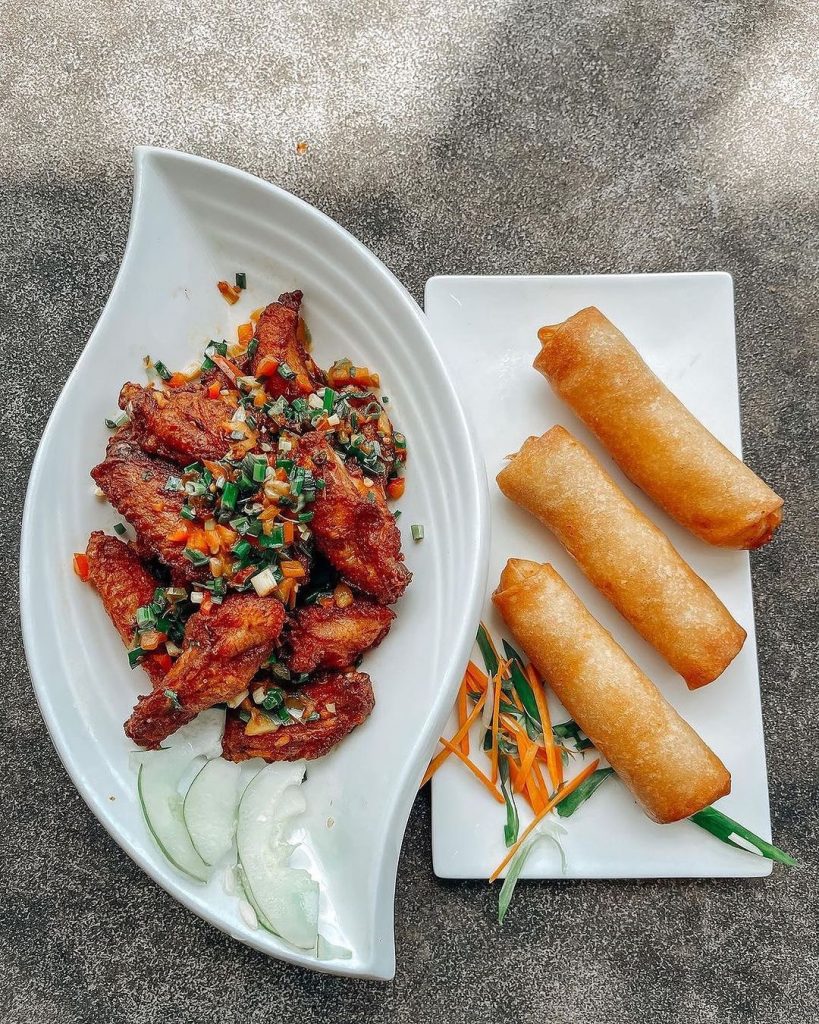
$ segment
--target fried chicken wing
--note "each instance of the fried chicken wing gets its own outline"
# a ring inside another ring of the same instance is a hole
[[[278,728],[274,731],[257,735],[247,735],[245,722],[234,712],[229,713],[222,742],[223,755],[227,760],[242,761],[258,756],[269,762],[319,758],[326,754],[369,716],[376,702],[368,674],[348,670],[324,674],[299,689],[299,693],[320,717],[312,722],[304,720]]]
[[[291,619],[289,629],[289,642],[292,653],[286,662],[291,671],[299,673],[311,672],[317,669],[336,669],[353,664],[361,654],[380,643],[386,635],[395,616],[390,609],[367,598],[357,597],[347,607],[311,605],[298,610]]]
[[[182,654],[165,677],[163,687],[140,699],[125,727],[126,734],[139,745],[152,749],[200,712],[216,704],[233,700],[244,690],[269,655],[280,634],[285,615],[283,605],[275,598],[261,598],[251,594],[230,595],[207,616],[200,613],[193,615],[187,624]]]
[[[137,534],[139,554],[156,557],[170,568],[175,579],[181,582],[189,582],[207,575],[207,569],[197,568],[183,554],[183,546],[168,539],[180,522],[180,511],[185,500],[182,492],[165,490],[168,478],[178,474],[178,468],[167,460],[145,454],[131,439],[122,440],[116,434],[109,444],[105,460],[91,471],[91,475],[111,503],[133,526]]]
[[[132,426],[131,436],[145,452],[162,456],[183,465],[203,458],[217,460],[226,456],[231,446],[229,421],[235,410],[220,396],[211,399],[204,385],[197,383],[160,393],[133,383],[126,383],[120,392],[119,406],[128,413]]]
[[[305,348],[300,338],[299,312],[302,296],[302,291],[281,294],[277,302],[269,304],[261,314],[256,327],[255,335],[258,345],[251,362],[251,373],[257,376],[260,371],[264,374],[267,391],[275,397],[283,396],[289,399],[308,394],[325,381],[324,375]],[[286,378],[274,369],[269,373],[265,373],[265,365],[270,366],[271,359],[279,366],[286,365],[295,376]]]
[[[400,535],[392,515],[376,489],[366,487],[358,467],[346,465],[321,432],[316,431],[302,436],[296,451],[297,463],[313,472],[316,478],[324,481],[324,489],[318,492],[312,508],[314,514],[311,524],[317,548],[340,573],[346,582],[370,595],[383,604],[392,604],[402,595],[412,577],[404,564],[400,546]]]
[[[130,546],[100,531],[96,531],[90,536],[86,551],[88,562],[88,580],[98,592],[108,615],[127,648],[131,648],[136,626],[136,613],[138,608],[151,602],[156,588],[161,584],[147,569]],[[167,671],[169,659],[164,653],[152,652],[144,656],[140,664],[156,687],[162,682]]]

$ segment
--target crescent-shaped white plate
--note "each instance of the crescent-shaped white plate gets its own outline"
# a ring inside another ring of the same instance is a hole
[[[36,695],[56,749],[83,798],[117,843],[157,882],[191,910],[239,940],[281,959],[329,972],[386,980],[394,975],[393,899],[398,857],[408,814],[427,760],[451,708],[462,668],[471,647],[487,575],[488,519],[485,473],[460,405],[419,310],[407,292],[372,253],[326,216],[284,191],[247,174],[204,159],[161,149],[135,150],[135,184],[131,228],[122,267],[101,318],[54,408],[32,468],[24,515],[21,556],[21,609],[24,641]],[[149,839],[140,812],[122,724],[146,682],[128,668],[124,651],[95,594],[72,573],[72,552],[84,549],[89,533],[120,520],[111,507],[95,498],[89,469],[102,458],[108,433],[103,420],[115,413],[118,390],[125,379],[143,379],[142,359],[147,353],[177,368],[198,357],[210,337],[231,339],[249,311],[296,287],[305,291],[304,309],[320,364],[344,355],[379,371],[395,422],[408,435],[410,454],[400,525],[413,583],[397,608],[398,618],[387,640],[365,659],[377,695],[374,714],[330,755],[310,765],[305,787],[308,809],[303,821],[313,867],[332,906],[331,937],[353,951],[350,959],[319,961],[242,922],[236,898],[227,894],[219,877],[203,887],[176,872]],[[248,287],[237,306],[227,306],[214,285],[238,271],[247,273]],[[426,526],[425,540],[414,544],[409,529],[414,522]]]

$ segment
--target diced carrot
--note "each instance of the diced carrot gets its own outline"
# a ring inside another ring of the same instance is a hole
[[[217,288],[228,303],[232,305],[238,301],[241,293],[239,289],[225,281],[219,281],[217,284]]]
[[[84,582],[88,581],[90,570],[88,556],[84,553],[75,553],[73,557],[73,569],[77,576]]]
[[[275,505],[271,505],[266,508],[257,516],[258,520],[264,523],[274,520],[281,510]]]
[[[293,543],[295,533],[293,521],[285,521],[283,524],[283,537],[285,545],[289,545]],[[282,563],[283,565],[287,563]]]
[[[259,378],[269,377],[275,374],[278,370],[279,362],[272,356],[269,355],[262,358],[259,363],[255,372],[255,376]]]
[[[251,323],[243,323],[238,326],[237,331],[237,336],[238,342],[243,344],[248,342],[252,339],[254,331]]]
[[[173,660],[169,654],[163,652],[161,653],[157,653],[152,656],[152,663],[158,665],[162,671],[167,672],[173,665]]]
[[[140,635],[140,639],[139,643],[142,648],[147,651],[151,651],[155,650],[163,643],[167,640],[167,635],[156,630],[145,630]]]
[[[234,385],[239,376],[242,376],[241,370],[231,361],[215,352],[210,358],[228,378]]]
[[[215,555],[219,553],[222,545],[222,541],[217,529],[203,531],[207,548],[207,549],[211,555]]]
[[[286,578],[277,586],[277,593],[279,598],[283,603],[287,603],[294,585],[294,580],[290,578]]]
[[[252,321],[257,321],[260,317],[265,307],[259,307],[250,312],[249,319]]]
[[[181,523],[175,530],[168,535],[168,540],[173,543],[181,543],[187,541],[189,534],[189,526],[185,523]]]
[[[179,388],[184,386],[189,383],[189,378],[183,373],[175,372],[166,383],[171,388]]]
[[[463,679],[459,688],[457,700],[457,709],[459,730],[462,727],[468,716],[468,699],[466,685],[466,678]],[[470,752],[469,734],[466,732],[460,741],[460,746],[463,753],[468,756]]]
[[[288,561],[286,560],[279,563],[279,567],[285,579],[299,579],[305,576],[305,568],[299,561]]]
[[[387,496],[392,499],[399,499],[404,495],[405,489],[405,479],[402,477],[395,477],[388,482],[386,488]]]
[[[495,785],[469,758],[464,755],[460,749],[447,739],[441,737],[440,742],[447,750],[458,758],[486,788],[498,802],[503,803],[504,799],[502,795],[498,790]]]
[[[288,473],[282,466],[276,469],[275,475],[276,479],[282,482],[288,481]]]
[[[264,391],[260,388],[254,392],[253,397],[253,405],[255,408],[259,408],[263,406],[267,400],[267,397]]]
[[[464,724],[458,730],[452,738],[452,743],[458,743],[468,731],[477,719],[481,711],[486,700],[486,692],[482,693]],[[447,748],[436,755],[430,763],[420,785],[423,786],[432,776],[444,762],[448,758],[450,751]]]
[[[560,803],[597,769],[600,759],[596,759],[588,765],[574,778],[567,783],[549,800],[510,848],[504,858],[488,878],[490,882],[495,881],[530,834],[547,813]]]
[[[216,529],[219,535],[222,545],[230,547],[238,538],[238,534],[230,528],[218,523]]]
[[[221,384],[218,380],[214,380],[208,385],[207,392],[208,397],[214,399],[219,397],[221,388]]]

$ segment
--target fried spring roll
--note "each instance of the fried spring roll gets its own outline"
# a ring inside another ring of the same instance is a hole
[[[543,348],[533,364],[606,447],[623,471],[672,517],[703,540],[714,545],[735,548],[757,548],[768,541],[781,521],[783,500],[714,437],[658,379],[623,334],[595,307],[588,307],[558,325],[542,327],[538,333]]]
[[[706,583],[693,572],[664,535],[627,497],[588,450],[561,426],[555,426],[540,438],[530,437],[496,478],[502,492],[545,524],[565,547],[589,579],[650,644],[654,646],[692,689],[717,679],[741,648],[747,635]]]
[[[730,776],[723,764],[589,612],[551,565],[513,559],[508,562],[492,599],[520,646],[577,723],[606,758],[652,819],[662,824],[684,819],[730,792]]]

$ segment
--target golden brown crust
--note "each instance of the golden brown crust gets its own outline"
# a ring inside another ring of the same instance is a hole
[[[591,581],[648,642],[654,646],[693,689],[718,678],[742,647],[746,634],[707,584],[691,570],[661,531],[628,499],[587,448],[559,425],[538,438],[530,437],[496,479],[504,494],[549,527]]]
[[[651,371],[634,347],[598,309],[589,306],[560,324],[542,328],[539,333],[542,349],[533,364],[607,448],[624,472],[677,521],[710,544],[738,548],[757,548],[768,541],[781,520],[783,500],[715,438]]]
[[[165,491],[168,478],[178,474],[178,468],[166,460],[147,455],[132,440],[122,440],[118,435],[109,444],[106,459],[91,471],[91,475],[111,503],[133,526],[137,535],[140,554],[154,556],[170,568],[176,580],[190,582],[208,575],[207,569],[197,568],[183,554],[184,546],[168,539],[180,522],[180,512],[185,499],[180,491]]]
[[[227,760],[241,761],[260,756],[268,762],[318,758],[326,754],[357,726],[367,718],[373,709],[375,701],[369,675],[351,670],[323,674],[299,689],[298,693],[310,703],[321,718],[312,722],[304,721],[281,727],[274,732],[251,736],[245,734],[245,724],[236,712],[229,713],[223,738],[223,755]]]
[[[164,687],[140,699],[125,727],[126,734],[137,744],[154,749],[168,736],[205,709],[234,699],[246,688],[269,655],[280,633],[284,620],[284,606],[275,598],[261,598],[251,594],[230,595],[207,616],[200,612],[191,617],[186,628],[183,652],[165,678]],[[176,700],[165,695],[172,690]]]
[[[340,608],[336,604],[307,606],[295,612],[290,620],[288,639],[292,652],[286,663],[291,671],[299,673],[311,672],[317,669],[336,669],[351,665],[367,650],[378,645],[386,635],[395,616],[389,608],[363,597],[356,597],[350,605]]]
[[[232,443],[230,436],[230,420],[234,410],[221,396],[211,398],[202,384],[198,383],[165,392],[158,401],[155,390],[127,382],[120,392],[119,407],[128,412],[132,428],[131,435],[145,452],[158,455],[184,465],[203,458],[217,460],[227,456]]]
[[[312,506],[313,518],[311,524],[317,548],[340,573],[347,583],[370,595],[382,604],[392,604],[401,596],[412,578],[404,563],[399,534],[394,518],[376,489],[364,486],[359,470],[347,467],[320,431],[303,435],[296,451],[296,459],[299,465],[310,469],[324,484]]]
[[[300,291],[283,293],[276,302],[268,305],[261,314],[256,326],[255,337],[258,344],[251,361],[251,373],[256,374],[263,360],[271,357],[280,365],[284,362],[297,375],[291,379],[286,379],[276,372],[265,377],[266,390],[274,397],[284,396],[289,399],[301,396],[315,390],[324,380],[324,375],[302,344],[299,337],[299,311],[302,295]]]
[[[88,578],[99,594],[105,609],[126,647],[131,648],[136,626],[136,613],[138,608],[151,602],[155,591],[160,584],[142,563],[133,549],[126,544],[100,531],[96,531],[90,536],[86,551],[89,573]],[[165,658],[156,653],[149,653],[139,662],[155,687],[163,681],[166,673]]]
[[[522,574],[511,568],[492,598],[519,645],[577,723],[614,768],[651,818],[663,824],[682,819],[709,805],[730,791],[730,775],[723,764],[599,623],[549,564],[530,572],[525,564]]]

